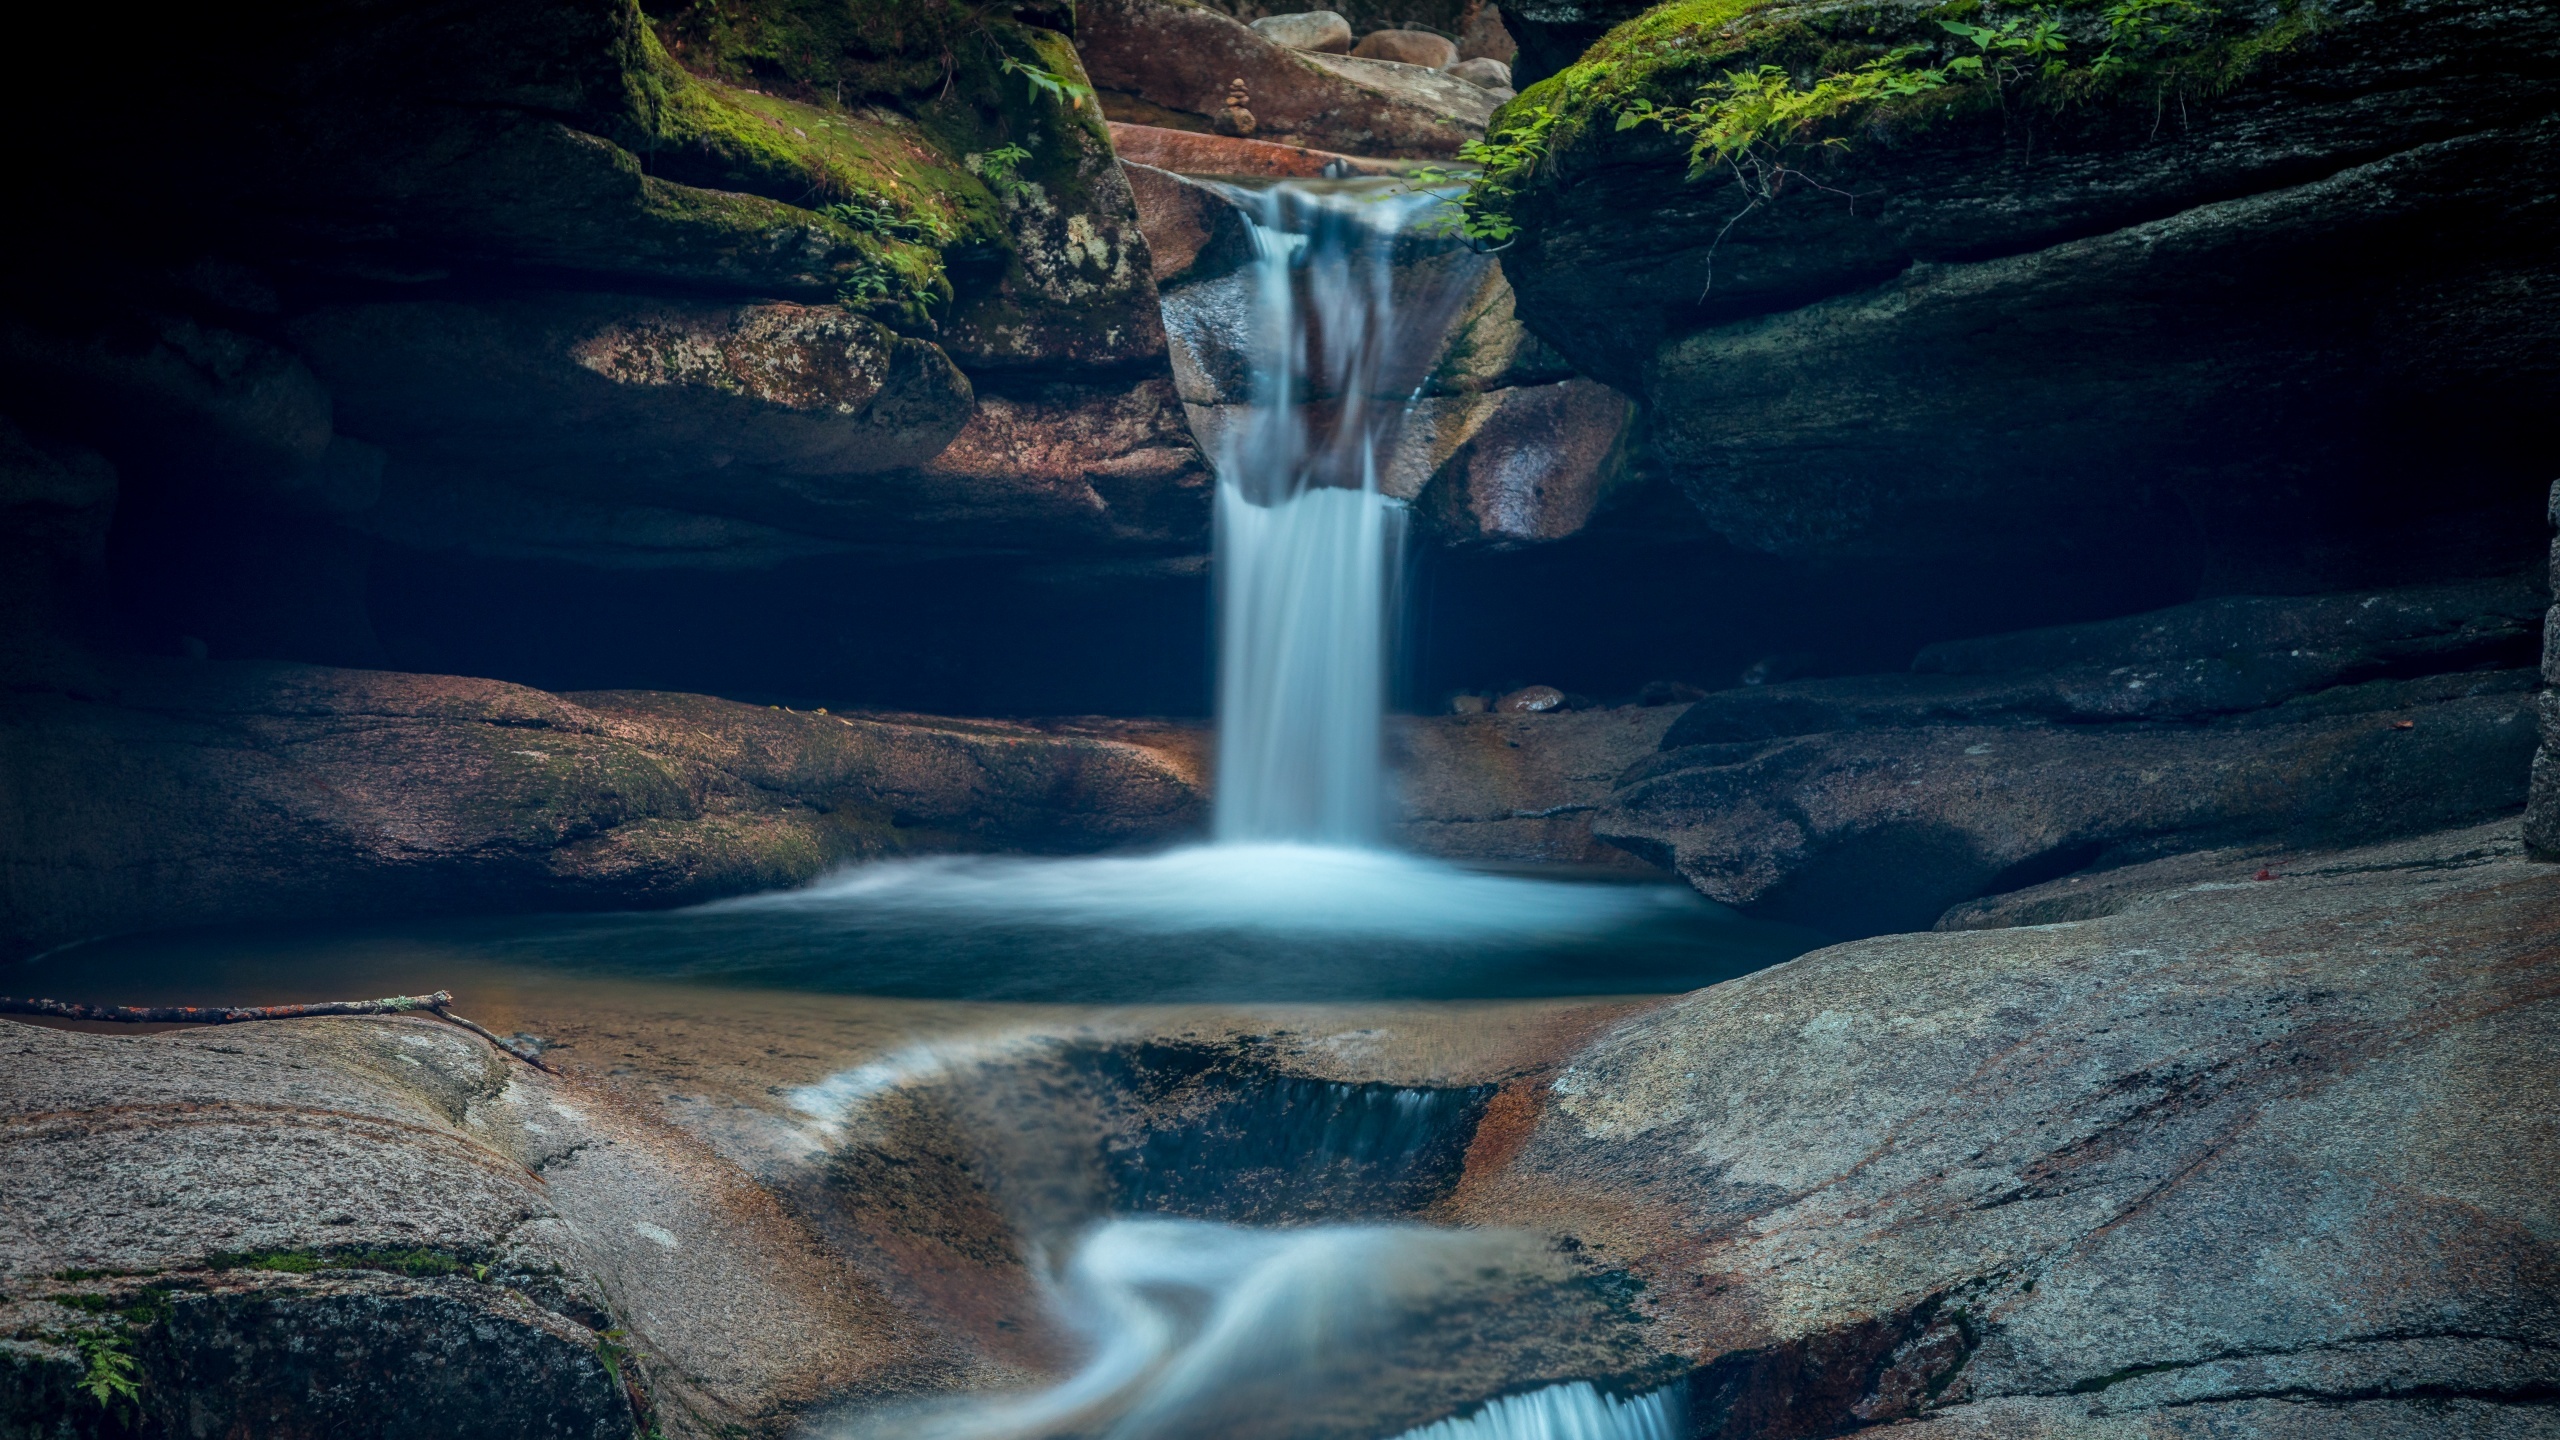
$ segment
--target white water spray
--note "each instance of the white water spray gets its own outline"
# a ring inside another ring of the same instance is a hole
[[[1545,1245],[1525,1233],[1377,1224],[1262,1230],[1184,1219],[1118,1219],[1096,1227],[1046,1285],[1049,1308],[1086,1353],[1076,1373],[1045,1389],[877,1418],[867,1433],[907,1440],[1043,1440],[1061,1435],[1109,1440],[1167,1440],[1291,1433],[1374,1372],[1400,1328]],[[1493,1400],[1470,1414],[1413,1430],[1398,1440],[1673,1440],[1674,1396],[1666,1391],[1625,1400],[1603,1395],[1586,1381]]]
[[[1439,293],[1409,296],[1411,314],[1399,315],[1395,259],[1412,220],[1442,202],[1431,194],[1282,186],[1226,192],[1249,216],[1255,249],[1252,414],[1221,437],[1216,522],[1220,627],[1216,836],[1222,843],[1286,840],[1336,845],[1374,845],[1383,819],[1380,748],[1391,582],[1403,537],[1403,506],[1380,493],[1378,463],[1463,288],[1441,274]]]

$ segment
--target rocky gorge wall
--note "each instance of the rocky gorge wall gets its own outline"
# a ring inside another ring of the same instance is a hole
[[[1245,222],[1200,174],[1391,173],[1462,144],[1499,95],[1421,66],[1291,49],[1218,9],[1154,0],[963,19],[929,4],[875,16],[559,2],[500,15],[460,4],[297,12],[214,34],[180,25],[135,42],[136,105],[98,123],[129,173],[40,147],[29,181],[50,219],[12,233],[0,428],[17,944],[46,944],[157,893],[150,919],[240,913],[226,897],[304,842],[330,857],[274,904],[658,902],[798,879],[840,859],[921,848],[1085,848],[1193,833],[1207,672],[1207,457],[1244,403]],[[2524,804],[2535,644],[2543,473],[2529,418],[2552,399],[2533,197],[2554,86],[2534,18],[2445,0],[2424,8],[2326,8],[2215,83],[1995,107],[1871,115],[1769,160],[1796,179],[1753,202],[1726,174],[1690,179],[1673,135],[1609,119],[1760,56],[1808,80],[1882,45],[1781,6],[1510,14],[1524,36],[1627,22],[1492,123],[1555,117],[1497,258],[1421,234],[1399,254],[1399,294],[1452,286],[1456,304],[1384,477],[1416,517],[1400,705],[1556,685],[1564,713],[1407,724],[1401,833],[1440,854],[1667,868],[1723,902],[1844,933],[1908,928],[2066,872],[2215,844],[2334,844],[2480,819]],[[637,747],[584,779],[509,777],[473,758],[522,713]],[[546,796],[520,834],[470,818],[476,799],[389,784],[350,736],[377,724],[473,787]],[[1211,71],[1242,67],[1269,123],[1254,139],[1215,134]],[[220,820],[282,775],[331,795],[283,825]],[[716,693],[673,728],[589,692]],[[883,749],[849,772],[805,718],[827,711]],[[1178,723],[917,721],[915,714],[1183,716]],[[1097,736],[1144,782],[1084,784]],[[1935,11],[1879,11],[1880,36],[1931,36]],[[727,730],[762,715],[764,759],[735,762]],[[144,813],[185,817],[162,848],[135,839]],[[67,830],[65,796],[119,789]]]

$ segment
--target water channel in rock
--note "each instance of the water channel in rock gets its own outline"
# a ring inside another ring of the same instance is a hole
[[[74,1000],[238,1004],[451,987],[481,1022],[536,1037],[565,1068],[637,1092],[808,1215],[956,1356],[947,1392],[861,1403],[824,1422],[832,1434],[965,1440],[1274,1436],[1361,1440],[1666,1440],[1678,1430],[1678,1362],[1647,1350],[1610,1275],[1535,1234],[1429,1224],[1457,1186],[1492,1099],[1641,1001],[1785,960],[1816,937],[1731,916],[1679,885],[1496,873],[1384,849],[1380,741],[1401,507],[1378,492],[1377,464],[1455,296],[1397,291],[1397,249],[1452,245],[1413,231],[1436,201],[1387,185],[1229,187],[1253,224],[1255,411],[1222,442],[1218,521],[1221,663],[1217,822],[1212,842],[1159,853],[1066,858],[955,856],[877,861],[798,889],[676,911],[200,932],[94,943],[28,966],[17,983]]]

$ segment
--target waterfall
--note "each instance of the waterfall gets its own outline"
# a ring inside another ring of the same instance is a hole
[[[1545,1241],[1521,1232],[1440,1229],[1406,1224],[1325,1225],[1291,1229],[1254,1229],[1194,1220],[1152,1217],[1112,1220],[1095,1227],[1047,1282],[1047,1301],[1064,1328],[1083,1341],[1084,1360],[1075,1373],[1046,1388],[875,1417],[862,1433],[887,1440],[1044,1440],[1071,1436],[1115,1440],[1177,1440],[1284,1435],[1355,1422],[1332,1402],[1371,1383],[1397,1393],[1395,1337]],[[1397,1440],[1673,1440],[1677,1394],[1667,1390],[1622,1400],[1579,1380],[1494,1399],[1468,1414],[1411,1431]],[[1500,1303],[1490,1291],[1475,1303]]]
[[[1605,1394],[1585,1380],[1496,1399],[1472,1415],[1442,1421],[1407,1432],[1396,1440],[1674,1440],[1679,1394],[1670,1388],[1626,1399]]]
[[[1415,246],[1410,222],[1442,202],[1428,192],[1284,183],[1266,189],[1220,188],[1247,213],[1254,245],[1251,413],[1222,434],[1217,448],[1216,565],[1220,633],[1216,837],[1220,842],[1291,841],[1354,846],[1376,844],[1383,817],[1380,747],[1392,578],[1403,535],[1403,504],[1381,493],[1379,460],[1464,288],[1440,272],[1422,295],[1397,295],[1398,246]]]

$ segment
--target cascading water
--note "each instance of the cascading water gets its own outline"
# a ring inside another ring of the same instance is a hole
[[[1146,969],[1159,951],[1197,979],[1235,955],[1239,969],[1312,975],[1336,953],[1371,976],[1393,966],[1388,939],[1445,945],[1427,963],[1453,970],[1510,946],[1626,940],[1668,907],[1695,918],[1705,907],[1684,891],[1566,884],[1476,873],[1383,849],[1382,734],[1389,626],[1404,508],[1381,489],[1381,463],[1480,261],[1411,230],[1439,196],[1360,183],[1220,188],[1249,218],[1256,259],[1246,276],[1251,410],[1218,437],[1217,571],[1220,640],[1215,844],[1151,856],[1058,860],[955,858],[868,866],[818,886],[723,907],[754,917],[858,917],[864,936],[930,932],[940,945],[1030,952],[1048,974],[1082,962],[1078,944],[1099,945],[1093,965],[1165,999],[1181,988]],[[1009,1215],[1040,1283],[1051,1329],[1080,1360],[1053,1385],[870,1415],[852,1433],[910,1440],[1281,1440],[1304,1436],[1412,1440],[1671,1440],[1676,1394],[1607,1395],[1584,1379],[1608,1366],[1494,1374],[1478,1328],[1488,1311],[1510,1311],[1535,1330],[1535,1354],[1589,1319],[1537,1307],[1577,1284],[1541,1236],[1376,1223],[1268,1229],[1110,1210],[1147,1209],[1200,1188],[1129,1183],[1067,1211],[1036,1181],[1010,1193],[1048,1197],[1046,1212]],[[1440,1134],[1439,1095],[1294,1080],[1279,1085],[1263,1146],[1336,1168],[1410,1160]],[[842,1142],[874,1099],[904,1085],[968,1074],[982,1052],[965,1045],[910,1050],[793,1093],[820,1145]],[[1063,1153],[1029,1164],[1020,1135],[1072,1150],[1072,1126],[1027,1123],[1028,1096],[998,1099],[1020,1164],[1077,1171]],[[1170,1143],[1143,1151],[1174,1171],[1205,1161]],[[1283,948],[1221,951],[1228,937],[1247,933]]]
[[[1375,844],[1383,815],[1380,755],[1391,576],[1403,536],[1403,506],[1380,492],[1379,461],[1463,284],[1444,269],[1422,294],[1398,297],[1396,259],[1415,218],[1441,203],[1428,192],[1284,185],[1226,192],[1248,215],[1254,244],[1251,417],[1221,436],[1216,521],[1220,627],[1216,836],[1221,842],[1294,841],[1338,845]]]
[[[1116,1219],[1096,1227],[1046,1282],[1048,1305],[1062,1328],[1081,1340],[1086,1358],[1074,1374],[1045,1390],[876,1416],[861,1432],[878,1440],[1046,1440],[1069,1436],[1119,1440],[1267,1440],[1334,1433],[1359,1424],[1364,1393],[1411,1396],[1410,1378],[1396,1374],[1414,1333],[1450,1313],[1504,1301],[1509,1272],[1546,1249],[1543,1239],[1519,1232],[1373,1224],[1259,1230],[1181,1218]],[[1395,1440],[1673,1440],[1679,1406],[1677,1387],[1623,1398],[1576,1380],[1496,1398],[1469,1411],[1404,1432]]]

